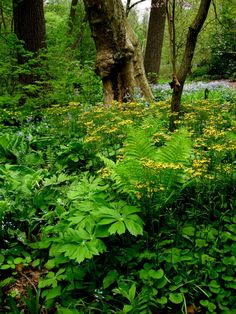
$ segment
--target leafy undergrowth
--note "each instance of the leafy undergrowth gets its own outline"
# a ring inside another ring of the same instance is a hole
[[[184,103],[178,131],[172,133],[168,132],[169,102],[113,104],[110,108],[99,105],[91,107],[75,103],[64,106],[54,106],[37,113],[3,109],[0,118],[3,125],[0,134],[0,213],[1,220],[0,238],[0,285],[0,313],[136,313],[234,313],[236,301],[235,293],[236,243],[235,182],[235,110],[233,101],[200,100]]]

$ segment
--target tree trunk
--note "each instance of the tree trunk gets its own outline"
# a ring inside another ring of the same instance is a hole
[[[43,7],[43,0],[13,0],[13,11],[14,27],[14,31],[19,40],[23,42],[24,49],[27,51],[32,52],[34,56],[37,56],[38,51],[43,48],[46,48],[45,35],[45,23]],[[38,80],[38,76],[30,74],[23,74],[20,76],[20,80],[22,83],[31,84]],[[27,59],[21,51],[18,51],[18,63],[23,64],[29,60]],[[36,67],[39,65],[35,65]]]
[[[170,121],[170,130],[174,130],[176,127],[176,120],[178,120],[180,109],[181,100],[184,84],[187,76],[190,71],[195,48],[196,47],[197,39],[199,33],[207,17],[207,16],[211,2],[211,0],[202,0],[199,7],[198,12],[192,24],[190,25],[187,36],[187,40],[183,57],[180,67],[177,73],[177,78],[173,77],[173,91],[171,103],[171,109],[172,115]]]
[[[165,5],[166,0],[152,0],[150,15],[148,29],[146,48],[144,61],[145,71],[147,75],[150,82],[152,83],[156,83],[160,70],[161,56],[164,37],[164,33],[166,16],[166,3]]]
[[[72,0],[71,3],[69,18],[68,27],[69,27],[68,31],[68,35],[71,35],[72,34],[75,22],[76,14],[76,9],[78,2],[78,0]]]
[[[104,94],[104,103],[109,106],[113,100],[120,101],[120,102],[133,99],[136,87],[140,88],[144,97],[149,100],[153,100],[153,95],[147,82],[144,70],[141,50],[136,36],[127,21],[124,9],[121,0],[84,0],[90,26],[95,43],[97,52],[96,61],[96,72],[101,78],[103,82]]]

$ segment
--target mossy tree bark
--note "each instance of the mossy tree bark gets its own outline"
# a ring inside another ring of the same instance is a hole
[[[174,74],[172,83],[173,91],[171,103],[171,109],[172,115],[170,121],[170,130],[173,131],[176,127],[176,121],[178,120],[179,116],[181,100],[184,84],[187,76],[190,71],[193,57],[197,41],[198,34],[199,34],[204,23],[207,17],[211,1],[212,0],[201,0],[198,12],[193,22],[190,26],[188,31],[186,44],[184,53],[183,58],[175,78]]]
[[[144,61],[145,71],[148,77],[148,80],[152,83],[156,83],[160,71],[161,57],[164,35],[166,15],[166,0],[152,0],[149,21],[146,48]]]
[[[145,99],[152,100],[153,96],[147,81],[144,70],[142,53],[136,36],[126,20],[126,15],[121,0],[84,0],[84,2],[90,26],[95,43],[97,52],[96,61],[96,72],[101,78],[103,82],[104,94],[104,103],[109,106],[113,100],[120,101],[132,100],[134,96],[135,87],[139,87]]]

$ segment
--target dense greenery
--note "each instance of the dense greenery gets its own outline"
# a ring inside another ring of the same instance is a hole
[[[221,99],[217,92],[211,94],[211,99],[189,101],[183,104],[183,115],[179,130],[172,134],[168,131],[168,100],[148,105],[141,101],[137,103],[115,104],[111,107],[80,105],[74,102],[64,106],[55,105],[45,110],[28,112],[5,109],[1,110],[1,118],[4,125],[13,121],[17,126],[2,127],[0,139],[1,221],[1,312],[18,313],[49,313],[56,308],[58,313],[160,313],[188,311],[193,306],[199,311],[210,313],[233,313],[235,304],[235,249],[236,233],[234,152],[235,146],[234,102],[235,92],[221,91]]]
[[[235,160],[236,140],[235,109],[236,91],[229,87],[218,89],[210,85],[208,94],[195,83],[185,89],[178,127],[173,133],[169,131],[171,91],[152,86],[156,102],[146,102],[137,91],[137,100],[133,102],[115,103],[108,107],[102,105],[102,89],[100,81],[94,72],[95,49],[88,25],[82,25],[85,10],[79,1],[73,33],[68,35],[69,1],[46,1],[45,6],[47,33],[47,49],[35,56],[23,50],[29,61],[19,66],[16,52],[24,48],[11,30],[12,8],[8,0],[1,0],[0,5],[0,174],[0,313],[57,313],[61,314],[90,313],[131,313],[135,314],[160,313],[218,313],[229,314],[236,313],[235,280],[236,263]],[[216,78],[234,77],[235,67],[233,53],[232,34],[228,31],[235,15],[223,5],[217,11],[220,23],[215,29],[215,15],[212,9],[206,28],[202,31],[193,67],[193,76],[203,75],[207,80],[216,74]],[[195,5],[189,10],[177,10],[177,38],[181,54],[182,27],[189,24],[195,11]],[[144,46],[147,22],[140,21],[135,11],[130,11],[130,20]],[[168,44],[166,41],[163,53],[162,80],[170,77]],[[20,84],[19,74],[40,73],[40,80],[33,84]],[[217,66],[222,58],[229,67],[224,74],[225,65]],[[72,49],[73,44],[82,36],[78,47]],[[223,40],[217,42],[215,34]],[[217,6],[223,1],[217,0]]]

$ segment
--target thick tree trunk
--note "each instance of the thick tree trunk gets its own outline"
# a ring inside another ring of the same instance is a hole
[[[176,127],[176,120],[178,120],[180,109],[181,100],[184,84],[187,76],[190,71],[195,48],[196,47],[197,39],[199,33],[207,17],[207,16],[211,2],[211,0],[202,0],[199,7],[198,12],[192,24],[190,25],[187,36],[187,40],[183,57],[180,67],[177,73],[177,80],[173,79],[173,91],[171,103],[171,111],[173,115],[170,120],[170,130],[174,130]]]
[[[43,48],[46,48],[45,35],[45,23],[43,5],[43,0],[13,0],[13,11],[14,27],[14,31],[19,40],[23,42],[24,49],[33,53],[35,57],[38,51]],[[39,77],[32,75],[20,75],[20,81],[27,84],[35,82]],[[18,63],[23,64],[28,61],[28,57],[27,59],[22,52],[18,51]]]
[[[149,80],[152,83],[156,83],[160,70],[161,57],[164,35],[165,24],[166,16],[166,0],[152,0],[150,15],[149,20],[147,40],[146,47],[144,62],[145,70]]]
[[[110,105],[113,100],[121,101],[132,100],[135,92],[135,87],[140,88],[144,97],[149,100],[153,100],[153,95],[147,82],[144,70],[141,50],[136,36],[131,28],[128,24],[123,6],[121,0],[84,0],[90,26],[95,43],[97,52],[96,63],[96,71],[103,81],[104,95],[104,103]]]

